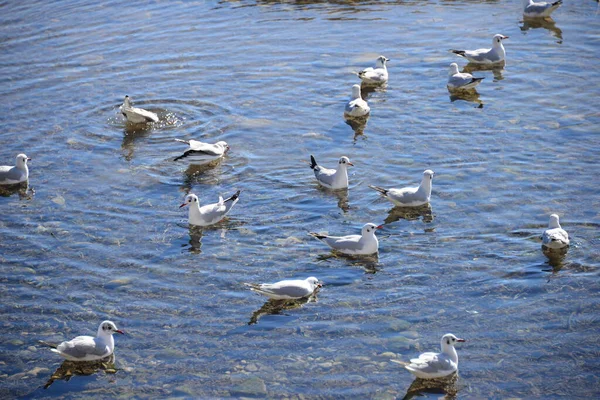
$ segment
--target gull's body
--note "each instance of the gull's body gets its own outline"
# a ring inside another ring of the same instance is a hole
[[[552,12],[558,8],[559,8],[562,3],[562,0],[550,3],[546,2],[535,2],[532,0],[523,0],[524,9],[524,13],[523,13],[525,17],[534,18],[541,17],[546,18],[550,17]]]
[[[363,83],[368,84],[375,85],[382,84],[388,81],[388,74],[386,62],[390,60],[383,56],[379,56],[376,61],[376,68],[369,67],[357,73],[359,77]]]
[[[361,96],[361,90],[360,85],[357,84],[352,86],[352,96],[349,102],[346,104],[344,114],[348,117],[363,117],[369,114],[370,108],[365,100]]]
[[[429,203],[430,201],[432,186],[432,181],[434,173],[431,169],[424,171],[421,183],[418,187],[407,187],[399,189],[387,189],[377,186],[369,185],[369,187],[379,192],[382,196],[390,201],[397,206],[406,207],[411,207],[420,206]]]
[[[0,185],[6,185],[22,183],[27,181],[29,176],[29,172],[27,164],[28,161],[32,161],[24,154],[18,154],[16,157],[15,166],[0,166]]]
[[[230,212],[234,205],[238,202],[240,191],[238,190],[235,194],[224,200],[220,195],[219,202],[202,206],[200,206],[198,197],[194,194],[187,195],[183,204],[181,204],[180,208],[189,205],[189,216],[188,218],[189,224],[199,226],[208,226],[216,223],[220,221]]]
[[[311,154],[311,169],[313,169],[315,176],[319,184],[327,188],[335,190],[348,188],[348,177],[347,166],[353,166],[348,157],[344,156],[339,159],[337,170],[325,168],[317,164],[315,159]]]
[[[312,295],[316,289],[322,286],[316,277],[310,277],[303,280],[285,280],[270,284],[268,283],[257,284],[245,283],[245,285],[250,287],[251,290],[275,300],[281,300],[300,299]]]
[[[368,222],[362,229],[361,235],[335,236],[324,235],[312,232],[309,234],[326,244],[333,249],[342,253],[350,255],[368,255],[378,253],[378,240],[375,235],[375,231],[383,227]]]
[[[465,342],[465,339],[460,339],[452,334],[445,334],[441,340],[441,353],[437,353],[429,352],[421,354],[417,359],[410,359],[411,363],[404,367],[419,378],[426,379],[430,379],[441,378],[450,375],[458,370],[458,356],[454,346],[458,342]]]
[[[188,144],[189,148],[181,155],[172,160],[175,161],[186,158],[191,164],[205,164],[224,157],[229,148],[228,144],[224,141],[220,141],[214,144],[206,143],[194,140],[187,141],[179,139],[175,139],[176,141]]]
[[[496,64],[505,61],[505,50],[501,41],[509,37],[499,34],[493,36],[492,44],[492,48],[488,49],[466,50],[450,50],[454,53],[462,57],[466,58],[469,62],[477,64]]]
[[[467,73],[460,73],[458,69],[458,65],[455,63],[451,63],[449,68],[447,88],[450,90],[467,90],[475,88],[484,78],[474,78],[471,74]]]
[[[131,104],[130,98],[126,95],[123,103],[120,107],[121,113],[126,117],[127,121],[134,123],[159,122],[159,119],[157,114],[140,108],[134,107]]]
[[[543,232],[542,237],[542,244],[546,247],[552,249],[559,249],[568,246],[570,242],[568,234],[560,225],[559,220],[559,216],[555,214],[550,215],[548,228]]]
[[[73,361],[90,361],[99,360],[109,356],[114,352],[114,341],[113,334],[118,333],[123,334],[124,332],[118,329],[114,323],[110,321],[103,321],[99,326],[96,337],[88,336],[79,336],[69,341],[62,342],[55,348],[50,350],[59,354],[68,360]]]

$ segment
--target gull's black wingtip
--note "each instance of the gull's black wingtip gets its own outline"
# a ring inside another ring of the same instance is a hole
[[[317,166],[317,163],[313,155],[310,156],[311,160],[311,163],[310,168],[313,169]]]

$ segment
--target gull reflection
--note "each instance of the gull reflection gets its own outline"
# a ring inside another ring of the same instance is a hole
[[[113,374],[117,372],[117,368],[115,366],[115,358],[114,353],[104,359],[93,361],[73,361],[65,360],[51,376],[44,386],[44,390],[52,385],[55,380],[64,380],[68,382],[73,376],[88,376],[96,373],[100,371]]]
[[[421,397],[428,393],[445,395],[442,397],[437,397],[441,399],[450,399],[455,398],[459,390],[456,384],[459,375],[456,372],[447,377],[434,379],[426,379],[416,378],[408,389],[406,394],[403,398],[403,400],[407,400],[416,397]]]
[[[186,191],[190,191],[195,183],[197,182],[198,178],[206,172],[210,170],[219,166],[223,158],[219,158],[221,159],[214,160],[204,164],[189,164],[187,169],[185,171],[185,176],[184,181],[182,186]]]
[[[531,29],[543,28],[549,31],[558,39],[557,43],[562,43],[562,30],[556,26],[556,24],[554,20],[550,18],[524,18],[522,27],[520,27],[521,31],[525,32]]]
[[[385,82],[381,84],[370,84],[363,82],[361,84],[361,97],[365,100],[367,100],[370,94],[376,92],[386,92],[387,88],[387,82]]]
[[[32,196],[35,195],[35,191],[33,188],[29,188],[28,181],[7,185],[0,185],[0,196],[5,197],[9,197],[14,194],[18,194],[19,198],[22,200],[31,200]]]
[[[351,118],[345,117],[345,122],[353,129],[354,133],[354,141],[356,142],[357,138],[360,136],[364,135],[364,130],[366,126],[368,120],[368,116],[364,117],[359,117]]]
[[[542,247],[542,251],[548,259],[548,263],[552,268],[551,272],[556,273],[560,271],[564,267],[565,263],[564,263],[568,250],[568,246],[558,249],[553,249],[543,246]]]
[[[370,255],[350,255],[331,250],[331,252],[327,254],[322,254],[317,256],[317,262],[325,262],[334,259],[342,259],[346,262],[353,266],[362,267],[365,271],[365,273],[373,274],[377,273],[380,269],[379,264],[378,253]]]
[[[338,200],[338,206],[344,213],[348,211],[350,207],[349,206],[349,201],[348,196],[349,192],[347,188],[334,190],[326,188],[318,184],[318,190],[328,195],[334,195]]]
[[[472,73],[475,71],[491,71],[494,77],[494,81],[499,81],[503,80],[503,73],[505,69],[505,62],[500,63],[492,64],[489,65],[483,64],[477,64],[469,63],[463,68],[463,72]]]
[[[195,254],[199,254],[203,253],[201,249],[202,245],[201,241],[203,236],[203,231],[202,227],[191,225],[189,227],[189,232],[190,238],[189,242],[190,247],[189,247],[188,251]]]
[[[388,215],[384,221],[386,225],[387,224],[403,219],[411,221],[412,220],[416,220],[422,218],[423,222],[427,223],[431,223],[434,219],[432,208],[429,203],[418,207],[401,207],[397,206],[393,208],[389,211]]]
[[[125,159],[128,161],[132,160],[134,156],[135,146],[135,142],[139,139],[147,137],[151,129],[152,125],[144,123],[138,124],[126,122],[124,130],[124,135],[121,147],[123,151]]]
[[[480,96],[476,89],[468,89],[466,90],[449,90],[450,96],[450,102],[454,102],[458,100],[462,100],[474,103],[478,105],[477,108],[483,108],[484,104],[480,99]]]
[[[253,312],[248,325],[256,324],[263,315],[277,315],[283,313],[284,311],[298,308],[309,302],[316,302],[317,300],[318,287],[313,294],[305,298],[289,300],[278,300],[270,299],[265,302],[261,308]]]

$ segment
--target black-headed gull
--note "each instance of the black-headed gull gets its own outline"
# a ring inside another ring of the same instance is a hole
[[[454,53],[467,59],[469,62],[479,64],[492,64],[499,63],[505,60],[505,50],[501,41],[510,37],[499,34],[493,36],[492,45],[492,49],[463,50],[450,50]]]
[[[193,164],[205,164],[213,161],[222,158],[229,149],[228,144],[224,141],[220,141],[214,144],[211,144],[193,140],[188,141],[179,139],[174,140],[189,145],[189,149],[184,152],[181,156],[176,157],[173,161],[175,161],[186,158]]]
[[[251,283],[244,283],[245,285],[250,287],[251,290],[275,300],[281,300],[300,299],[312,295],[316,289],[321,287],[322,285],[316,277],[310,277],[303,280],[285,280],[270,284],[270,283],[255,284]]]
[[[420,355],[419,358],[411,359],[411,363],[404,367],[419,378],[426,379],[432,379],[445,377],[457,371],[458,367],[458,356],[454,347],[457,342],[465,342],[465,340],[458,338],[452,334],[445,334],[441,340],[441,353],[426,352]]]
[[[220,221],[229,213],[232,208],[239,200],[240,190],[238,190],[234,195],[224,200],[223,197],[219,196],[219,202],[202,206],[200,206],[198,197],[194,194],[188,194],[185,199],[183,204],[180,205],[180,208],[189,205],[189,216],[188,220],[190,225],[204,226],[208,226],[216,223]]]
[[[523,0],[524,10],[524,16],[529,18],[544,17],[542,18],[550,17],[551,13],[562,5],[562,0],[550,3],[546,2],[535,2],[532,0]]]
[[[123,103],[120,108],[121,113],[126,117],[127,121],[134,123],[157,122],[159,121],[158,114],[139,108],[133,107],[131,103],[130,99],[128,95],[126,95]]]
[[[0,185],[6,185],[15,184],[25,182],[28,180],[29,174],[27,163],[32,158],[28,158],[25,154],[18,154],[16,157],[15,166],[0,166]]]
[[[429,203],[430,201],[432,186],[432,181],[434,173],[432,170],[425,170],[423,173],[423,177],[421,183],[418,187],[407,187],[399,189],[387,189],[369,184],[369,187],[379,192],[382,196],[390,201],[397,206],[406,207],[420,206]]]
[[[570,242],[568,234],[565,230],[561,228],[559,221],[559,216],[555,214],[550,215],[548,229],[545,230],[542,235],[542,242],[543,246],[552,249],[559,249],[568,246]]]
[[[460,73],[457,63],[451,63],[449,67],[447,88],[450,90],[467,90],[475,88],[484,78],[482,77],[475,77],[468,73]]]
[[[315,158],[311,154],[311,163],[310,168],[313,169],[315,176],[319,184],[327,188],[335,190],[348,188],[348,177],[347,166],[353,166],[348,157],[344,156],[339,159],[338,164],[338,169],[336,170],[323,167],[317,164]]]
[[[363,83],[372,85],[376,84],[380,84],[384,83],[388,81],[388,73],[386,63],[389,59],[382,55],[376,59],[376,68],[370,67],[366,68],[359,72],[358,73],[359,78],[361,79]]]
[[[365,100],[361,96],[361,89],[360,85],[356,84],[352,86],[352,96],[349,102],[346,104],[344,114],[348,117],[363,117],[369,114],[370,108]]]
[[[372,223],[367,223],[362,227],[361,235],[335,236],[324,235],[312,232],[308,234],[316,238],[338,252],[350,255],[369,255],[378,253],[378,240],[375,234],[376,230],[383,228],[382,224],[378,226]]]
[[[69,341],[65,341],[50,350],[59,354],[68,360],[73,361],[90,361],[99,360],[109,356],[114,352],[114,341],[113,334],[116,333],[124,334],[124,332],[118,329],[112,321],[105,320],[99,325],[96,337],[88,336],[79,336]]]

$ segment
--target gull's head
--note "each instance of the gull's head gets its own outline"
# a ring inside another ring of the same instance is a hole
[[[441,345],[442,349],[453,347],[459,342],[465,342],[465,340],[460,338],[458,338],[454,335],[449,333],[444,335],[443,334],[441,341]]]
[[[356,84],[352,86],[352,98],[355,99],[361,98],[361,89],[360,85]]]
[[[493,47],[500,46],[502,42],[504,39],[508,39],[510,37],[500,34],[495,34],[493,38]]]
[[[126,107],[131,107],[130,97],[127,94],[124,99],[123,105]]]
[[[221,147],[225,150],[223,151],[226,152],[230,150],[230,148],[226,141],[220,141],[216,143],[216,145]]]
[[[185,198],[183,203],[181,204],[179,208],[189,205],[193,203],[199,204],[199,200],[197,196],[194,194],[188,194]]]
[[[559,217],[557,214],[551,214],[549,218],[549,228],[560,228]]]
[[[318,287],[318,288],[322,287],[322,285],[316,277],[310,277],[305,280],[313,287],[313,290]]]
[[[374,235],[377,229],[382,229],[383,227],[383,225],[376,225],[372,223],[368,223],[364,225],[362,229],[362,235]]]
[[[386,64],[386,62],[390,61],[389,59],[382,55],[381,55],[377,58],[376,62],[376,66],[379,67],[384,67]]]
[[[425,178],[429,178],[430,182],[433,179],[434,173],[433,171],[428,169],[423,172],[423,177]]]
[[[340,167],[354,166],[354,164],[350,162],[349,158],[345,156],[344,156],[340,158],[338,163]]]
[[[115,333],[125,334],[124,333],[124,332],[118,329],[114,323],[112,321],[106,320],[101,323],[98,329],[98,336],[109,336]]]
[[[22,167],[26,166],[27,162],[32,160],[26,156],[27,155],[21,153],[16,156],[16,164],[17,166],[22,168]]]
[[[456,63],[451,63],[449,67],[449,75],[451,75],[451,76],[456,74],[460,72],[459,71],[458,64]]]

